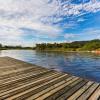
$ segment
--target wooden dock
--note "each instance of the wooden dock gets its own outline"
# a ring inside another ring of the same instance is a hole
[[[0,100],[100,100],[100,84],[92,81],[67,74],[59,72],[41,67],[34,65],[18,60],[8,57],[1,57],[0,60]]]

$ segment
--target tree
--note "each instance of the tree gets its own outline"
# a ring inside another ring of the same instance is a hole
[[[95,50],[99,48],[100,48],[100,40],[93,40],[89,42],[85,45],[84,45],[82,49],[87,50]]]

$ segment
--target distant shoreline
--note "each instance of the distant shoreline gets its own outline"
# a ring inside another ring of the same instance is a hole
[[[36,46],[36,50],[40,50],[41,52],[41,50],[46,51],[54,51],[58,52],[56,51],[65,52],[87,52],[100,53],[100,40],[98,39],[94,39],[96,40],[84,41],[76,41],[69,43],[45,43],[37,44]]]
[[[36,50],[36,51],[49,52],[73,52],[71,53],[75,52],[79,53],[78,52],[82,53],[80,52],[86,53],[84,52],[89,53],[99,53],[100,55],[100,50],[96,50],[88,51],[73,51],[61,50]]]
[[[100,50],[96,50],[88,51],[74,51],[62,50],[42,50],[30,49],[23,49],[25,48],[21,49],[15,49],[11,48],[13,49],[0,49],[1,50],[34,50],[42,52],[73,52],[71,53],[76,52],[81,52],[79,53],[83,52],[84,54],[84,52],[91,53],[96,53],[100,54]]]
[[[35,50],[33,49],[17,49],[11,48],[13,49],[9,48],[5,49],[6,48],[4,48],[0,49],[1,50]]]

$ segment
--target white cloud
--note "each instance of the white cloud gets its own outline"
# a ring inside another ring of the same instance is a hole
[[[82,22],[86,20],[87,19],[81,18],[79,18],[77,22]]]
[[[37,41],[40,37],[49,38],[56,38],[60,36],[63,30],[58,24],[58,26],[51,24],[54,22],[58,22],[63,20],[63,16],[67,17],[71,15],[74,16],[79,16],[86,13],[91,12],[95,12],[100,11],[100,3],[99,1],[91,2],[92,1],[82,4],[72,4],[71,5],[70,0],[68,1],[60,2],[60,0],[35,0],[37,1],[33,0],[0,0],[0,41],[3,42],[7,41],[8,44],[16,44],[22,43],[23,40],[25,42],[23,37],[26,35],[31,34],[31,36],[35,36],[37,39],[38,37]],[[21,28],[31,29],[32,30],[36,32],[25,34],[24,30],[21,30]],[[73,34],[67,34],[66,33],[65,38],[72,37],[73,37]],[[66,28],[73,26],[74,25],[69,25],[65,24]],[[81,21],[83,21],[82,18]],[[28,44],[30,43],[31,45],[30,41]],[[13,40],[13,43],[12,42]]]
[[[39,0],[35,1],[31,0],[8,0],[6,1],[0,0],[0,6],[1,4],[0,9],[0,39],[3,40],[3,39],[8,41],[15,40],[13,39],[17,40],[15,41],[23,39],[23,35],[25,35],[24,33],[24,29],[22,32],[21,28],[24,28],[33,30],[37,33],[29,33],[26,35],[30,34],[39,38],[39,36],[41,37],[45,36],[43,37],[47,37],[56,38],[58,36],[61,31],[61,30],[58,26],[54,26],[47,24],[42,23],[40,20],[41,18],[45,16],[54,15],[58,7],[59,6],[55,6],[57,2],[55,1],[52,2],[52,4],[47,4],[47,0]]]
[[[96,38],[100,39],[100,29],[96,28],[89,28],[82,31],[84,32],[82,33],[93,36],[95,38]]]
[[[61,13],[63,16],[63,14],[67,16],[72,15],[80,16],[86,13],[93,12],[95,12],[100,11],[100,2],[96,0],[95,1],[94,3],[92,0],[90,0],[90,2],[85,3],[81,4],[83,3],[77,4],[76,4],[66,3],[68,4],[64,3],[63,4],[61,7]],[[66,2],[66,1],[65,0],[65,2]]]
[[[75,35],[76,38],[74,38],[75,42],[77,40],[89,40],[96,39],[100,39],[100,29],[98,28],[89,28],[85,29],[82,29],[84,30],[79,33],[81,34],[77,33]],[[75,41],[75,39],[76,39],[76,40]]]
[[[74,38],[78,35],[70,33],[69,33],[66,33],[64,36],[65,39]]]

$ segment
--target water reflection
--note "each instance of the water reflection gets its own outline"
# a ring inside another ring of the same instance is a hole
[[[31,50],[3,50],[1,51],[0,52],[0,56],[8,56],[19,59],[25,61],[41,66],[43,66],[47,68],[51,68],[56,70],[65,72],[70,73],[74,75],[80,76],[83,77],[93,80],[100,82],[100,55],[92,54],[94,53],[70,53],[54,52],[39,52]]]

